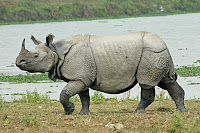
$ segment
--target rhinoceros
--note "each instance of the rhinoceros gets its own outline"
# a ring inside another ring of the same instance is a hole
[[[36,46],[35,50],[29,52],[25,47],[25,38],[23,41],[21,50],[16,60],[16,65],[22,70],[34,73],[35,72],[42,72],[40,73],[48,72],[48,77],[54,81],[57,79],[61,79],[68,83],[63,89],[60,94],[60,101],[63,106],[65,114],[70,115],[74,110],[74,104],[68,99],[78,93],[82,103],[82,108],[79,114],[89,114],[90,112],[89,108],[90,104],[89,88],[99,91],[111,94],[118,94],[129,90],[139,83],[141,90],[141,101],[134,112],[145,112],[145,108],[153,102],[155,97],[155,86],[159,86],[163,89],[167,90],[174,101],[176,105],[177,111],[183,112],[187,110],[184,105],[184,97],[185,93],[181,86],[177,82],[177,75],[174,71],[174,65],[168,49],[164,41],[158,36],[152,33],[142,31],[113,36],[100,36],[85,34],[76,35],[53,43],[54,34],[47,35],[46,39],[46,43],[43,43],[33,36],[30,37]]]

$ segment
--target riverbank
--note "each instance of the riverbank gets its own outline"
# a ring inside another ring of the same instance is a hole
[[[0,132],[66,132],[126,132],[142,132],[146,133],[153,132],[185,132],[192,133],[200,131],[200,100],[186,100],[185,104],[189,111],[189,112],[180,113],[175,111],[175,103],[171,100],[163,100],[159,99],[161,100],[157,100],[146,109],[147,113],[140,113],[132,114],[133,110],[138,106],[139,101],[130,100],[118,101],[114,101],[110,100],[101,102],[91,102],[90,108],[91,114],[89,115],[80,115],[76,114],[81,110],[81,105],[80,101],[75,101],[75,112],[71,115],[65,115],[63,109],[62,105],[57,101],[49,101],[33,103],[23,103],[19,102],[3,103],[0,100],[0,118]]]
[[[200,2],[197,0],[189,1],[191,0],[171,0],[167,1],[163,0],[147,1],[143,1],[137,0],[133,1],[127,0],[128,1],[115,0],[109,1],[111,0],[103,0],[99,1],[95,0],[85,0],[87,1],[79,0],[75,0],[77,1],[71,0],[64,1],[58,0],[49,0],[43,1],[39,0],[31,1],[17,0],[19,1],[13,0],[8,1],[4,0],[0,2],[0,24],[4,24],[33,23],[37,22],[41,23],[46,22],[65,21],[86,20],[108,18],[122,18],[127,17],[150,16],[159,16],[164,15],[185,13],[200,12]]]

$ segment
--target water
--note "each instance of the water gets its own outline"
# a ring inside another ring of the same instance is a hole
[[[45,38],[47,34],[51,33],[55,35],[55,41],[78,34],[84,34],[86,33],[98,35],[117,35],[129,32],[140,31],[145,31],[152,32],[160,36],[167,44],[173,59],[176,67],[180,66],[195,65],[200,65],[200,63],[193,63],[197,60],[200,60],[200,53],[199,55],[200,47],[199,43],[200,41],[200,13],[193,14],[173,15],[169,16],[147,17],[132,18],[118,19],[98,20],[88,21],[64,22],[29,24],[0,26],[0,55],[0,73],[12,75],[21,74],[25,73],[17,68],[14,64],[17,56],[21,48],[22,39],[26,38],[26,46],[29,50],[33,50],[35,47],[30,38],[32,34],[38,39],[45,42]],[[12,84],[4,83],[0,85],[0,94],[10,94],[16,92],[23,92],[31,86],[35,86],[38,90],[45,89],[43,90],[47,92],[49,88],[55,88],[48,85],[54,86],[56,83],[42,84]],[[193,78],[179,78],[178,82],[185,88],[187,98],[195,97],[200,98],[200,85],[188,85],[187,81],[194,82],[199,82],[199,77],[195,77]],[[59,85],[53,91],[59,94],[62,89],[66,83],[58,83]],[[57,94],[51,93],[52,97],[60,97]],[[139,91],[137,92],[131,92],[131,94],[138,95]],[[132,91],[139,90],[136,86]],[[6,97],[11,95],[3,95]],[[105,96],[110,97],[110,94]]]
[[[65,82],[57,82],[55,83],[30,83],[14,84],[6,83],[0,84],[0,94],[3,99],[3,100],[8,101],[12,101],[12,100],[20,98],[22,96],[19,94],[26,94],[26,91],[33,92],[35,89],[40,93],[49,95],[51,99],[59,100],[60,93],[63,87],[64,88],[66,84]],[[184,89],[185,91],[185,99],[200,98],[200,93],[199,89],[200,85],[189,85],[189,83],[194,82],[199,82],[200,78],[200,77],[186,77],[188,78],[179,77],[178,81]],[[130,98],[140,98],[140,92],[141,90],[138,84],[132,89],[130,91]],[[118,94],[109,94],[103,93],[103,95],[107,98],[116,97],[120,100],[121,99],[126,98],[127,94],[126,93]],[[169,96],[167,92],[167,91],[161,89],[157,87],[156,88],[156,94],[158,95],[163,91],[165,95],[166,96],[164,97]],[[93,95],[95,91],[94,90],[90,90],[90,95]]]

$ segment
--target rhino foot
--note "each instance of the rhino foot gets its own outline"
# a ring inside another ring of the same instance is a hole
[[[147,112],[143,109],[137,109],[132,113],[144,113]]]
[[[87,109],[83,109],[78,113],[81,115],[89,115],[90,113],[91,112]]]
[[[66,103],[68,104],[63,104],[65,114],[68,115],[72,114],[75,108],[74,104],[71,102]]]
[[[176,111],[181,112],[187,112],[188,110],[183,106],[184,107],[180,107],[176,109]]]

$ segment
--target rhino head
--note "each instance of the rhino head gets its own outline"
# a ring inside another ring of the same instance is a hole
[[[35,50],[31,51],[27,50],[25,47],[25,38],[22,43],[22,47],[20,52],[17,58],[16,59],[16,66],[20,68],[22,70],[24,70],[32,73],[36,72],[40,72],[42,73],[50,71],[51,68],[57,63],[58,59],[57,54],[50,49],[49,47],[52,43],[53,41],[53,37],[55,37],[51,34],[49,34],[46,38],[46,43],[42,43],[42,42],[34,38],[36,37],[32,36],[31,37],[32,40],[36,46]]]

